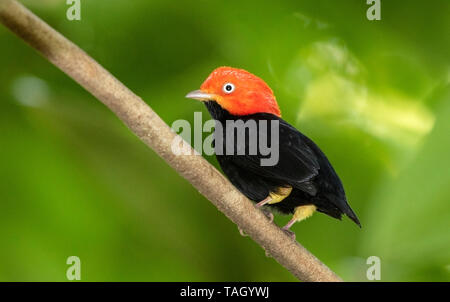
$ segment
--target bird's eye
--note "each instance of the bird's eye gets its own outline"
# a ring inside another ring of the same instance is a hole
[[[223,85],[223,92],[227,94],[228,94],[232,93],[235,89],[235,88],[234,84],[231,83],[227,83]]]

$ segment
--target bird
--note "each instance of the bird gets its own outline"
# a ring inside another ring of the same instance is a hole
[[[261,165],[261,159],[268,157],[258,150],[255,154],[249,154],[251,140],[250,133],[245,138],[244,152],[225,152],[216,146],[216,158],[223,172],[234,186],[249,199],[254,202],[257,208],[261,208],[268,218],[273,221],[273,212],[293,216],[282,229],[295,240],[295,233],[290,230],[293,224],[311,216],[317,211],[338,219],[345,215],[361,227],[359,219],[348,203],[342,182],[325,154],[312,140],[281,118],[281,111],[272,90],[263,79],[243,69],[224,66],[214,69],[198,89],[188,93],[186,98],[202,101],[213,119],[224,127],[216,128],[213,135],[215,144],[219,137],[222,141],[226,140],[227,134],[236,137],[236,133],[227,132],[227,121],[256,122],[258,138],[264,137],[268,141],[274,134],[278,135],[278,161],[272,165]],[[261,121],[278,123],[278,133],[273,133],[271,126],[261,127]],[[234,139],[232,151],[240,148]]]

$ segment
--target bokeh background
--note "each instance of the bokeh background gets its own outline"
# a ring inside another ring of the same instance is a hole
[[[23,0],[24,4],[91,55],[141,97],[169,124],[178,119],[193,120],[193,111],[202,111],[205,119],[209,118],[202,104],[183,98],[186,93],[197,88],[213,68],[223,65],[244,68],[262,77],[274,89],[285,119],[316,141],[326,153],[343,180],[350,203],[364,226],[360,229],[346,218],[339,222],[320,213],[293,227],[299,241],[347,281],[366,281],[367,257],[381,257],[381,281],[450,281],[450,4],[449,0],[381,1],[381,21],[368,21],[365,14],[369,7],[364,0],[240,1],[82,0],[81,21],[67,21],[64,0]],[[67,257],[75,255],[81,258],[81,276],[83,281],[295,281],[294,277],[247,237],[242,237],[235,226],[192,187],[142,143],[104,106],[6,29],[0,25],[0,281],[66,281]],[[278,224],[286,223],[289,217],[275,217]]]

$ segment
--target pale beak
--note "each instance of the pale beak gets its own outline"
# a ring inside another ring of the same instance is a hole
[[[214,100],[214,98],[215,98],[213,94],[209,94],[204,92],[201,90],[197,90],[190,92],[185,96],[186,98],[195,99],[201,101],[205,101]]]

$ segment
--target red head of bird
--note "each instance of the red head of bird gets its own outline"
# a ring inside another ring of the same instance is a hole
[[[203,83],[199,90],[190,92],[186,97],[203,101],[216,101],[223,109],[227,110],[230,114],[240,116],[258,113],[270,113],[277,116],[281,116],[280,110],[272,90],[262,79],[252,74],[246,70],[228,67],[219,67],[213,71]]]

